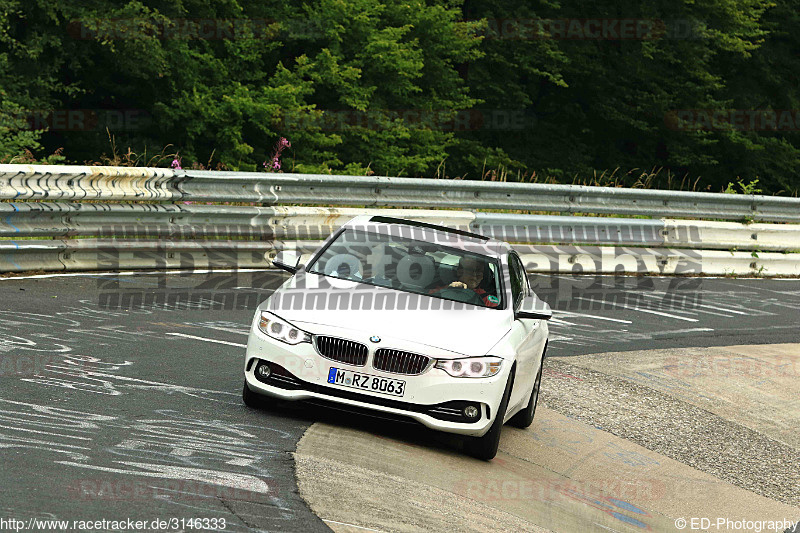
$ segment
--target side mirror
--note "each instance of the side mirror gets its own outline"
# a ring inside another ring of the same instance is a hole
[[[278,252],[278,253],[272,262],[275,266],[292,274],[295,274],[299,268],[300,254],[291,250]]]
[[[515,318],[534,319],[549,320],[552,316],[552,311],[549,305],[534,294],[524,297],[519,308],[515,313]]]

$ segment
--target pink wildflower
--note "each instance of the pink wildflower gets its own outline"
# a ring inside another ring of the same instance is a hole
[[[275,146],[273,155],[269,162],[265,161],[263,163],[264,168],[268,171],[279,171],[281,167],[280,157],[284,149],[292,147],[289,140],[283,137],[281,137]]]

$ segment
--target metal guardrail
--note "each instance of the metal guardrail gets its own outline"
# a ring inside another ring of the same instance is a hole
[[[276,251],[289,248],[309,253],[335,229],[353,217],[376,209],[337,207],[281,206],[282,202],[374,205],[389,202],[399,205],[450,207],[467,205],[485,207],[504,205],[515,209],[538,210],[558,205],[557,210],[618,213],[657,214],[640,201],[643,195],[661,199],[662,211],[672,212],[690,205],[714,205],[707,212],[690,214],[736,219],[730,212],[717,216],[732,200],[758,214],[750,218],[800,219],[800,199],[780,198],[527,184],[383,178],[235,173],[185,172],[157,169],[0,165],[0,197],[11,201],[0,202],[0,271],[114,270],[136,268],[266,268]],[[641,218],[527,215],[456,210],[380,209],[380,213],[471,230],[516,244],[530,271],[673,274],[731,274],[800,275],[800,249],[800,225]],[[585,195],[573,206],[560,204],[546,191],[583,191]],[[197,201],[234,201],[252,205],[202,204]],[[665,198],[690,198],[676,202]]]
[[[473,231],[501,240],[522,243],[593,244],[610,245],[672,247],[698,249],[800,252],[800,225],[788,224],[739,223],[733,222],[676,220],[672,219],[634,219],[599,217],[522,215],[512,214],[483,213],[477,212],[471,226]]]
[[[220,205],[69,203],[40,202],[0,202],[0,238],[17,239],[24,237],[54,238],[99,237],[122,239],[218,240],[243,239],[270,241],[323,239],[349,219],[374,210],[351,208],[234,206]],[[702,249],[775,251],[787,252],[800,251],[800,224],[746,224],[730,222],[692,221],[665,219],[633,219],[597,217],[524,215],[459,211],[411,210],[379,210],[383,213],[474,231],[496,239],[519,243],[572,244],[695,248]]]
[[[308,255],[319,246],[319,241],[180,241],[176,242],[106,239],[0,241],[0,272],[73,271],[117,271],[123,269],[204,269],[271,268],[270,260],[279,250],[290,249]],[[551,272],[583,274],[722,275],[800,276],[800,258],[795,254],[738,252],[663,248],[639,248],[612,246],[570,245],[560,246],[516,244],[528,272]]]
[[[367,211],[363,209],[308,207],[265,207],[218,205],[71,203],[42,202],[0,202],[0,238],[41,237],[100,237],[135,238],[202,239],[206,240],[247,238],[256,240],[323,239],[350,219]],[[417,220],[468,228],[475,217],[473,212],[457,211],[400,210],[399,215],[411,215]]]
[[[564,185],[383,177],[202,171],[120,167],[107,167],[27,165],[0,165],[0,199],[66,201],[87,200],[167,202],[186,201],[217,202],[249,202],[266,205],[322,204],[339,206],[416,207],[459,209],[507,209],[563,213],[634,215],[779,222],[800,222],[800,198]]]

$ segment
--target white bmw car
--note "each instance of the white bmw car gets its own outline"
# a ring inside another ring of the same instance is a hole
[[[258,307],[251,326],[245,358],[243,400],[251,408],[266,405],[271,398],[331,403],[384,416],[409,418],[434,429],[463,435],[467,452],[486,461],[496,456],[501,428],[507,422],[523,429],[531,424],[536,408],[548,335],[550,308],[533,293],[521,260],[509,244],[464,231],[413,221],[377,216],[359,216],[333,233],[304,265],[297,254],[283,251],[274,260],[274,265],[295,274]]]

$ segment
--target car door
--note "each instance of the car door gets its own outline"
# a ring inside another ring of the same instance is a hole
[[[527,322],[535,323],[532,333],[528,340],[530,344],[529,348],[533,355],[533,377],[537,374],[541,363],[544,350],[547,342],[548,330],[546,321],[535,319],[526,319]],[[515,254],[524,282],[524,289],[527,295],[536,295],[531,285],[529,277],[519,256]]]
[[[512,415],[520,405],[526,406],[538,367],[538,357],[541,352],[536,334],[540,326],[540,320],[515,318],[512,324],[511,339],[517,353],[517,366],[515,379],[509,404],[509,411]],[[510,252],[508,256],[508,264],[511,287],[513,308],[515,312],[519,309],[523,298],[532,292],[522,263],[516,252]]]

